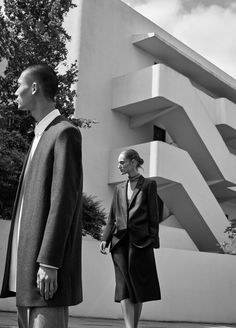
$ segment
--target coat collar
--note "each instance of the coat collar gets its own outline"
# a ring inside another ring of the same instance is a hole
[[[25,158],[24,161],[20,177],[19,182],[19,186],[22,183],[25,171],[29,156],[32,146],[33,142],[32,142],[29,148]],[[64,120],[66,120],[63,116],[59,115],[56,116],[54,115],[55,116],[51,122],[49,123],[45,129],[46,132],[51,126],[52,126]],[[40,140],[35,151],[36,152],[40,142],[43,138],[43,134]]]
[[[39,136],[43,134],[43,133],[49,125],[53,122],[56,117],[60,116],[60,112],[56,109],[54,109],[48,114],[40,121],[36,124],[35,129],[34,128],[35,135],[39,135]]]
[[[134,190],[130,201],[129,204],[128,208],[130,208],[136,197],[140,191],[141,190],[141,186],[142,186],[145,179],[144,178],[141,174],[137,182],[136,186]],[[126,185],[128,182],[127,180]]]
[[[141,189],[141,185],[142,186],[145,179],[141,174],[137,182],[136,186],[134,190],[130,201],[128,206],[127,195],[127,188],[128,180],[124,182],[121,184],[121,188],[122,200],[123,200],[122,205],[127,209],[129,209],[134,201],[136,197]]]

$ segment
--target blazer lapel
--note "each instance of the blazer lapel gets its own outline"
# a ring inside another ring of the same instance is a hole
[[[144,178],[141,174],[138,180],[135,188],[131,197],[131,200],[130,200],[128,208],[130,208],[133,202],[141,189],[141,187],[145,179]]]
[[[120,186],[120,191],[121,201],[121,205],[124,211],[125,215],[127,214],[127,208],[128,210],[127,203],[127,182],[123,182]]]

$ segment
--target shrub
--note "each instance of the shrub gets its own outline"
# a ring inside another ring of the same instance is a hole
[[[101,206],[101,201],[97,200],[95,196],[94,196],[83,194],[83,235],[89,235],[98,240],[101,240],[102,228],[106,223],[106,216],[105,209]]]

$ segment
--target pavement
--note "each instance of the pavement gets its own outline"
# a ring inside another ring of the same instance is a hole
[[[108,327],[120,328],[124,328],[123,320],[113,319],[89,318],[79,317],[69,317],[69,328],[99,328],[103,327],[104,328]],[[139,328],[216,328],[214,327],[223,328],[232,328],[232,327],[236,328],[236,324],[232,325],[228,324],[221,324],[199,323],[175,322],[167,322],[145,321],[140,321]],[[0,328],[17,328],[17,320],[16,313],[8,312],[0,312]]]

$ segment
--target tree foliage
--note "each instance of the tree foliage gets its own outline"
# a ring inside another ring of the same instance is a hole
[[[106,215],[105,209],[101,206],[101,201],[95,199],[97,198],[93,196],[87,196],[85,193],[83,196],[83,234],[86,235],[90,235],[94,238],[98,240],[100,240],[101,235],[102,231],[102,227],[105,225]]]
[[[0,114],[5,121],[5,125],[8,130],[17,130],[26,138],[32,138],[31,134],[33,121],[23,113],[19,113],[14,102],[15,96],[14,94],[17,87],[17,80],[21,72],[29,65],[46,62],[56,71],[59,79],[59,89],[56,101],[56,106],[62,114],[68,117],[74,113],[74,108],[73,101],[76,94],[72,87],[77,80],[77,63],[66,64],[67,52],[66,44],[70,38],[63,26],[63,21],[65,16],[71,8],[75,7],[71,0],[41,0],[37,1],[31,0],[4,0],[4,13],[2,12],[0,16],[0,26],[1,30],[0,39],[0,60],[4,59],[7,64],[5,69],[4,76],[0,76]]]
[[[28,144],[22,136],[18,132],[14,131],[10,132],[4,129],[0,129],[0,219],[10,219],[14,200],[23,161],[23,159],[28,148]]]
[[[56,71],[59,81],[59,90],[56,99],[56,107],[60,110],[61,114],[69,118],[76,125],[82,127],[90,127],[95,122],[89,119],[73,118],[74,108],[74,99],[77,93],[73,88],[78,76],[77,63],[67,64],[67,52],[66,43],[70,41],[70,37],[63,26],[64,19],[68,12],[76,6],[71,0],[4,0],[4,11],[0,9],[0,68],[4,66],[4,71],[0,78],[0,218],[8,219],[10,217],[19,177],[26,152],[33,136],[33,131],[34,123],[33,118],[24,112],[19,112],[15,103],[15,92],[17,88],[17,80],[20,74],[27,66],[40,63],[47,63]],[[88,233],[98,238],[100,224],[102,224],[102,216],[100,215],[97,223],[94,218],[90,219],[89,215],[86,214],[86,220],[90,221],[84,223],[86,233]],[[95,202],[94,205],[96,209],[99,205]],[[88,198],[86,198],[84,203],[88,204]]]
[[[225,242],[220,243],[220,245],[223,251],[227,254],[236,255],[236,219],[231,219],[230,221],[229,219],[229,224],[225,230],[224,233],[226,233],[228,238],[228,241],[223,241]]]

